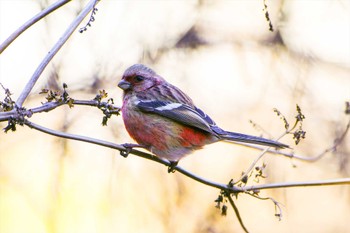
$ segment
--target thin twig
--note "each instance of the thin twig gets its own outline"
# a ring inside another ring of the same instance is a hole
[[[241,176],[239,180],[234,183],[237,184],[237,183],[242,181],[242,179],[244,179],[254,168],[259,160],[268,152],[270,147],[268,147],[264,149],[256,159],[252,162],[250,166]],[[280,137],[278,137],[276,141],[277,141],[287,134],[288,134],[288,131],[284,132]]]
[[[120,108],[114,105],[110,104],[106,102],[102,102],[95,100],[76,100],[74,99],[71,104],[76,105],[87,106],[96,107],[104,105],[105,106],[110,106],[110,108],[115,110],[117,112],[121,111],[120,110]],[[33,114],[36,113],[48,112],[54,109],[63,105],[68,104],[65,102],[59,102],[55,101],[57,102],[48,102],[46,103],[41,106],[30,109],[29,109]]]
[[[249,232],[247,228],[246,228],[240,215],[239,211],[232,198],[230,194],[231,193],[226,193],[226,197],[228,198],[229,202],[234,210],[235,214],[236,215],[243,230],[248,233]]]
[[[275,206],[275,216],[278,217],[279,220],[282,220],[282,209],[280,205],[281,205],[280,203],[273,198],[271,197],[262,197],[258,196],[256,192],[250,193],[252,192],[247,192],[245,193],[251,196],[260,200],[269,200],[273,202]]]
[[[241,176],[234,184],[240,183],[243,179],[245,179],[248,175],[254,168],[259,160],[265,155],[268,150],[268,148],[267,148],[263,150],[256,159],[252,162],[250,166]]]
[[[95,5],[97,0],[90,0],[90,1],[86,6],[74,20],[71,24],[63,34],[62,36],[48,53],[37,68],[31,78],[26,85],[23,90],[16,102],[17,106],[21,107],[25,100],[28,96],[37,81],[47,65],[56,54],[69,38],[89,12],[92,10]]]
[[[248,187],[244,187],[247,191],[254,190],[271,189],[282,188],[301,187],[320,186],[340,185],[350,185],[350,178],[341,178],[337,179],[322,180],[310,181],[303,181],[295,182],[277,183],[269,184],[257,185],[253,185]]]
[[[281,134],[276,140],[277,141],[286,135],[289,134],[295,130],[298,125],[302,126],[302,122],[305,117],[302,113],[300,108],[297,104],[296,109],[297,107],[297,114],[296,119],[294,124],[293,127],[290,128],[289,124],[286,118],[278,109],[274,109],[274,113],[275,111],[277,114],[283,121],[284,122],[286,131]],[[269,151],[269,147],[265,149],[260,153],[260,154],[253,162],[250,166],[241,176],[239,180],[234,183],[236,184],[242,182],[254,168],[260,159]]]
[[[290,152],[287,152],[279,150],[274,150],[270,148],[266,148],[259,146],[250,144],[246,144],[238,142],[234,143],[237,144],[247,147],[263,151],[267,149],[267,153],[277,154],[285,156],[290,158],[294,158],[300,160],[308,162],[314,162],[320,159],[325,155],[330,152],[331,152],[335,151],[338,146],[343,142],[350,129],[350,118],[344,130],[344,131],[340,136],[340,137],[335,139],[333,145],[324,150],[320,153],[312,157],[299,155],[294,153],[294,151]],[[258,156],[258,160],[260,159]]]
[[[10,35],[0,46],[0,54],[20,35],[31,26],[46,16],[62,6],[71,1],[72,0],[59,0],[42,11],[33,17],[25,23]]]
[[[269,14],[268,7],[266,1],[267,0],[263,0],[264,7],[263,10],[265,13],[265,18],[269,25],[269,29],[272,33],[274,30],[271,19]]]

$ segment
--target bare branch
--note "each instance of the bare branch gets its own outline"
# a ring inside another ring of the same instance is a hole
[[[97,139],[83,136],[79,135],[71,134],[58,131],[47,128],[26,120],[24,124],[31,128],[54,136],[80,141],[94,144],[110,148],[119,150],[120,151],[124,151],[128,149],[122,145],[113,143],[102,140]],[[179,166],[177,166],[173,169],[195,180],[207,185],[220,189],[227,189],[227,186],[221,184],[206,180],[184,169]],[[161,159],[151,154],[132,149],[128,153],[147,159],[157,162],[166,166],[170,166],[171,164],[169,161]],[[229,191],[234,192],[245,191],[242,189],[230,188]]]
[[[104,106],[108,108],[113,109],[115,114],[119,114],[120,108],[106,102],[100,102],[96,100],[73,100],[72,103],[74,105],[90,106],[95,107],[99,107]],[[41,106],[30,109],[30,110],[33,114],[35,113],[48,112],[54,109],[63,105],[68,104],[65,102],[59,102],[55,101],[57,102],[48,102],[44,104]]]
[[[36,124],[27,120],[23,123],[33,129],[55,136],[57,136],[63,138],[69,139],[86,142],[106,147],[119,150],[125,150],[125,148],[121,145],[93,138],[77,135],[66,133],[50,129]]]
[[[248,233],[249,232],[247,228],[246,228],[240,215],[239,211],[232,198],[230,194],[231,193],[225,193],[226,197],[228,198],[229,202],[234,210],[235,214],[236,215],[243,230]]]
[[[269,147],[268,147],[264,149],[260,154],[252,163],[248,169],[242,174],[240,179],[234,183],[236,184],[242,181],[242,179],[244,179],[254,168],[259,160],[269,151]],[[288,131],[284,132],[280,137],[278,137],[276,141],[277,141],[287,134],[288,134]]]
[[[258,190],[264,189],[296,187],[307,186],[335,185],[350,184],[350,178],[335,179],[331,180],[317,181],[295,182],[280,183],[259,185],[254,185],[250,186],[240,187],[218,183],[211,181],[207,180],[192,173],[179,166],[177,166],[173,169],[199,182],[209,186],[224,190],[229,193],[237,193]],[[25,120],[24,124],[31,128],[51,135],[74,140],[81,141],[119,150],[120,151],[124,151],[128,149],[122,145],[113,143],[98,139],[72,134],[62,132],[50,129],[36,124],[27,120]],[[137,150],[131,149],[129,153],[147,159],[157,162],[166,166],[170,166],[171,164],[169,161],[161,159],[151,154],[147,153]]]
[[[89,12],[93,9],[96,4],[96,0],[90,0],[90,1],[86,6],[71,24],[67,29],[62,36],[49,52],[37,68],[29,81],[26,85],[16,102],[17,106],[21,107],[25,100],[28,96],[38,79],[46,67],[47,65],[56,54],[69,38]]]
[[[343,133],[339,137],[335,139],[333,144],[326,149],[324,150],[320,153],[316,155],[311,157],[309,156],[304,156],[296,154],[295,153],[294,151],[290,152],[280,151],[282,150],[276,150],[269,148],[265,148],[260,146],[235,142],[235,144],[238,144],[247,147],[263,151],[266,150],[267,153],[282,155],[286,157],[293,158],[304,161],[309,162],[314,162],[320,159],[328,153],[333,152],[334,152],[339,145],[344,141],[345,137],[348,133],[350,128],[350,118],[345,128]]]
[[[256,189],[256,190],[269,189],[283,188],[300,187],[319,186],[339,185],[350,185],[350,178],[341,178],[337,179],[324,180],[314,181],[309,181],[293,182],[279,183],[269,184],[257,185],[249,186],[248,188],[246,187],[244,188],[248,191]]]
[[[256,192],[251,193],[253,192],[247,192],[245,193],[260,200],[269,200],[273,202],[275,206],[275,215],[281,222],[282,218],[282,209],[280,205],[281,205],[280,203],[273,198],[271,197],[262,197],[258,196],[258,192],[254,191]]]
[[[20,35],[31,26],[35,24],[35,23],[54,11],[67,3],[71,1],[69,0],[59,0],[42,11],[33,17],[25,23],[14,32],[1,44],[0,45],[0,54]]]
[[[272,26],[272,21],[271,21],[269,13],[268,8],[266,1],[267,0],[263,0],[264,7],[263,10],[265,12],[265,16],[267,23],[268,21],[269,26],[269,30],[272,32],[274,31],[273,24]]]
[[[270,189],[294,187],[316,186],[333,185],[350,185],[350,178],[335,179],[331,180],[315,181],[295,182],[281,183],[247,186],[243,187],[235,186],[230,180],[229,184],[222,184],[210,181],[196,175],[178,166],[171,168],[190,178],[204,184],[221,190],[221,191],[229,201],[230,205],[232,206],[242,228],[246,233],[248,231],[243,222],[238,209],[233,200],[231,195],[236,195],[239,193],[245,193],[264,200],[268,199],[274,202],[276,210],[275,216],[281,218],[282,214],[279,203],[270,197],[266,198],[262,198],[256,195],[263,189]],[[172,166],[172,162],[161,159],[151,154],[145,153],[131,148],[127,148],[122,145],[117,144],[97,139],[65,133],[43,127],[27,120],[22,123],[29,127],[54,136],[91,143],[110,148],[119,150],[121,155],[125,157],[130,153],[138,156],[144,158],[157,162],[166,166]],[[227,207],[225,204],[222,208],[223,214],[226,214]],[[266,153],[265,149],[262,153]]]
[[[96,21],[95,20],[95,17],[94,16],[98,10],[95,6],[96,6],[97,2],[101,0],[97,0],[95,3],[95,4],[91,12],[90,17],[87,23],[83,27],[79,29],[79,32],[82,33],[87,30],[88,27],[91,27],[92,22]]]

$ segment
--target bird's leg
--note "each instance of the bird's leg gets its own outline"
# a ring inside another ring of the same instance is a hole
[[[126,150],[122,150],[120,151],[120,155],[121,155],[126,158],[134,147],[145,148],[144,146],[137,144],[127,143],[123,143],[125,144],[121,144],[125,149]]]
[[[169,160],[170,164],[168,168],[168,173],[174,173],[175,172],[175,168],[178,164],[179,161],[170,161]]]

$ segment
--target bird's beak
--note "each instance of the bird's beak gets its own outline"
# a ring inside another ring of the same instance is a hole
[[[131,89],[131,84],[128,82],[124,80],[122,80],[118,83],[118,87],[124,90],[125,91]]]

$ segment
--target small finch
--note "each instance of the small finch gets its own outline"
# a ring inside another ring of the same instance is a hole
[[[141,64],[135,64],[127,69],[118,85],[124,91],[123,96],[122,115],[125,126],[129,134],[138,144],[124,144],[133,148],[135,146],[142,147],[159,157],[168,160],[176,166],[178,161],[195,150],[200,149],[205,145],[224,140],[269,146],[279,148],[287,148],[288,146],[279,142],[259,137],[226,131],[217,126],[213,120],[201,110],[195,106],[191,98],[184,93],[180,89],[169,83],[151,69]]]

